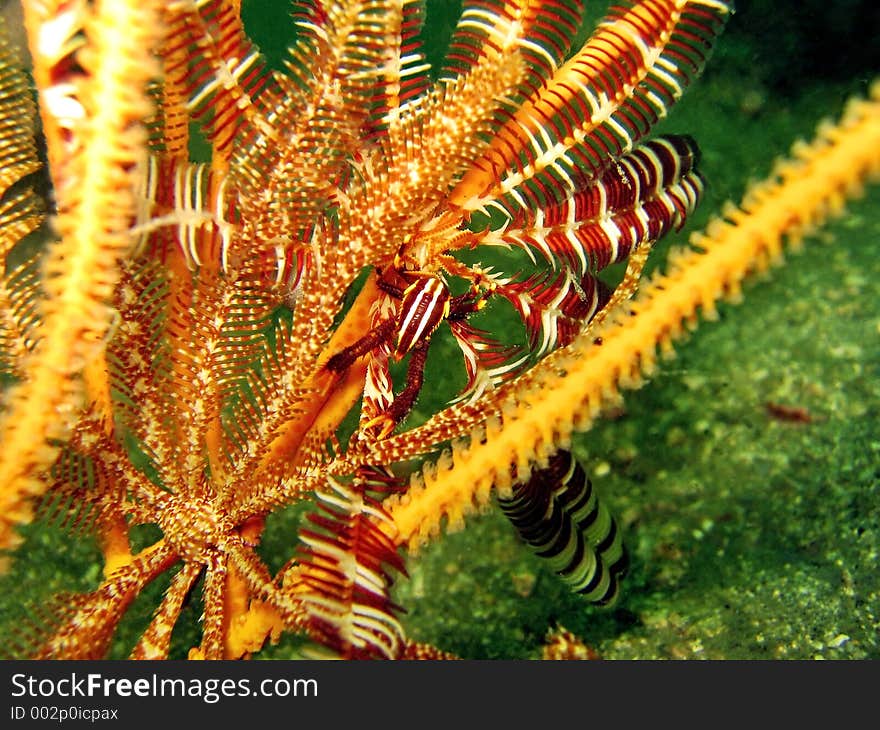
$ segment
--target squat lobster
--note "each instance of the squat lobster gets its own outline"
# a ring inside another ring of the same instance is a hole
[[[476,286],[464,294],[453,297],[441,276],[407,268],[401,264],[400,257],[395,257],[395,264],[380,273],[377,283],[378,288],[400,303],[395,316],[384,320],[351,345],[330,357],[325,366],[329,371],[342,374],[357,359],[383,344],[394,342],[391,355],[397,362],[412,352],[407,370],[406,384],[384,412],[364,424],[363,428],[381,426],[378,438],[385,438],[411,410],[424,382],[424,369],[432,336],[443,321],[460,321],[484,307],[491,290],[483,292]]]

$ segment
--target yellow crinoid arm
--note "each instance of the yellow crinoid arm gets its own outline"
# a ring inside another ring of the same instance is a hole
[[[16,263],[9,256],[15,247],[43,222],[42,207],[36,194],[27,183],[27,178],[39,168],[35,137],[35,108],[29,92],[29,83],[17,60],[17,50],[8,42],[4,27],[0,24],[0,115],[11,121],[0,126],[0,372],[20,375],[20,367],[32,345],[30,331],[35,318],[34,303],[37,297],[37,281],[36,262]]]
[[[605,407],[619,399],[619,389],[636,387],[653,369],[658,351],[671,350],[673,340],[682,336],[699,315],[711,316],[718,300],[738,296],[743,278],[780,258],[784,241],[796,245],[803,235],[842,211],[846,199],[860,194],[864,182],[880,178],[880,81],[874,83],[870,100],[852,100],[839,124],[823,124],[813,142],[795,145],[792,158],[779,163],[770,179],[752,186],[739,206],[731,206],[692,240],[700,249],[684,249],[671,256],[668,271],[643,284],[635,299],[614,311],[598,329],[590,329],[566,347],[551,354],[522,378],[489,394],[492,403],[485,404],[483,422],[470,421],[474,436],[454,442],[451,452],[419,474],[406,494],[386,502],[396,529],[395,542],[414,548],[439,532],[442,519],[455,528],[467,514],[488,501],[492,488],[504,492],[515,479],[526,479],[531,468],[568,443],[573,430],[586,431]],[[402,438],[426,446],[450,435],[429,422],[422,427],[378,445],[374,458],[393,455],[408,459]]]
[[[9,392],[0,432],[0,547],[9,548],[18,542],[12,526],[31,517],[29,499],[43,490],[39,475],[57,453],[50,443],[65,438],[84,400],[81,373],[101,353],[114,313],[107,304],[118,277],[118,265],[131,246],[129,227],[134,216],[134,171],[145,159],[146,132],[141,121],[151,112],[145,87],[157,72],[152,53],[159,40],[158,3],[151,0],[106,0],[96,3],[25,2],[25,19],[49,153],[57,210],[55,228],[59,238],[46,256],[39,342],[23,367],[25,378]],[[59,64],[69,71],[59,78]]]

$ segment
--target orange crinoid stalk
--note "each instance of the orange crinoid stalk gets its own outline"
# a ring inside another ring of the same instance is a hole
[[[575,1],[466,0],[443,67],[431,75],[420,48],[422,2],[381,0],[296,3],[285,69],[270,71],[244,31],[235,0],[25,2],[25,17],[54,194],[53,243],[6,273],[3,365],[17,380],[6,396],[0,459],[0,547],[16,545],[15,525],[30,519],[35,508],[74,512],[99,534],[106,559],[104,582],[92,593],[63,597],[44,611],[44,627],[21,647],[33,657],[103,657],[119,620],[146,584],[172,570],[171,583],[132,657],[167,658],[173,628],[191,591],[200,584],[204,632],[191,657],[242,657],[282,631],[300,632],[345,657],[424,657],[442,653],[407,642],[388,596],[392,571],[403,569],[393,525],[382,499],[391,491],[406,499],[406,482],[394,468],[436,446],[407,436],[406,417],[425,385],[424,367],[434,333],[446,328],[460,349],[464,388],[444,427],[450,439],[475,429],[502,385],[530,375],[545,356],[598,324],[635,290],[649,247],[691,214],[702,191],[695,141],[683,136],[644,139],[699,73],[731,8],[720,0],[650,0],[617,3],[582,47],[571,48],[583,12]],[[3,255],[40,222],[37,201],[12,186],[35,170],[34,109],[7,50],[0,93],[3,117],[22,121],[2,128]],[[303,499],[317,503],[284,569],[273,575],[256,552],[266,515]],[[522,321],[522,334],[482,331],[470,319],[485,307],[506,307]],[[582,472],[560,456],[554,478],[567,485],[573,511],[588,485]],[[189,122],[198,123],[212,148],[209,162],[189,160]],[[128,533],[147,523],[162,533],[154,544],[132,555]],[[510,268],[474,263],[491,247],[513,250]],[[613,288],[598,273],[614,262],[627,262],[623,281]],[[498,467],[524,482],[530,468],[497,454]],[[352,411],[358,423],[349,437],[337,428]]]

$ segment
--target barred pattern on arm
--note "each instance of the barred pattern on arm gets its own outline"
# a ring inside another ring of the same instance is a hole
[[[549,459],[547,467],[533,471],[530,480],[514,485],[512,497],[498,499],[502,509],[519,533],[538,556],[547,560],[550,566],[575,592],[600,605],[611,606],[619,596],[620,580],[627,567],[628,561],[617,524],[594,490],[583,469],[569,451],[559,451]]]

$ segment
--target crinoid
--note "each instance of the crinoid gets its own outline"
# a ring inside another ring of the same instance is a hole
[[[580,414],[544,420],[534,416],[553,402],[554,386],[622,330],[652,244],[687,221],[703,192],[696,143],[687,136],[646,137],[700,72],[731,9],[717,0],[647,0],[615,4],[585,43],[572,48],[584,12],[579,2],[465,1],[443,62],[432,71],[421,49],[422,2],[295,2],[290,45],[280,71],[269,69],[244,30],[236,1],[117,3],[25,2],[24,8],[53,196],[51,241],[35,252],[26,235],[40,224],[39,204],[26,187],[35,172],[34,114],[23,76],[7,58],[2,71],[3,148],[4,364],[13,381],[5,395],[0,458],[0,546],[19,546],[21,524],[56,525],[98,538],[104,568],[69,591],[28,607],[27,627],[8,652],[46,658],[245,657],[284,634],[302,637],[343,658],[446,657],[444,651],[407,639],[389,589],[405,565],[401,547],[419,544],[487,502],[494,489],[519,532],[583,598],[613,602],[625,561],[619,530],[568,450],[570,432],[596,416],[596,403]],[[306,512],[282,537],[265,527],[289,506]],[[116,628],[147,616],[126,646]],[[207,160],[191,157],[197,133],[207,142]],[[609,392],[628,376],[597,373]],[[185,619],[196,607],[199,634]],[[436,465],[415,469],[428,454]]]
[[[48,610],[49,637],[32,644],[37,656],[104,656],[120,617],[146,585],[171,568],[175,576],[132,656],[165,657],[180,608],[201,577],[204,618],[198,657],[241,656],[281,628],[309,635],[346,656],[402,656],[408,648],[388,597],[389,571],[402,568],[381,495],[403,487],[388,467],[433,447],[397,433],[397,454],[378,462],[372,449],[398,429],[422,389],[428,346],[437,327],[448,325],[461,350],[467,379],[450,437],[473,429],[492,393],[632,294],[650,245],[692,212],[702,188],[694,142],[681,136],[641,141],[700,70],[729,10],[722,2],[641,2],[615,6],[587,43],[567,59],[582,11],[577,3],[466,2],[438,81],[431,81],[419,47],[421,3],[303,3],[294,10],[295,39],[281,74],[268,71],[243,30],[235,2],[24,5],[57,210],[41,290],[34,275],[13,274],[8,285],[13,308],[10,369],[21,377],[7,398],[2,472],[6,547],[17,543],[12,524],[28,519],[34,499],[63,512],[74,510],[101,536],[106,578],[96,591],[64,599]],[[318,502],[292,561],[273,576],[254,550],[267,513],[315,494]],[[507,301],[524,325],[525,343],[477,329],[469,316],[491,301]],[[521,249],[527,255],[513,272],[484,266],[461,254],[491,246]],[[201,124],[212,151],[209,163],[189,160],[187,119]],[[132,555],[129,533],[143,524],[159,528],[156,542]],[[613,292],[596,275],[610,263],[629,261],[623,281]],[[29,117],[27,99],[17,86],[7,95],[10,111]],[[337,432],[342,420],[359,403],[358,425],[344,442]],[[10,138],[16,160],[29,143],[27,122]],[[409,358],[402,388],[389,362]],[[370,271],[349,307],[345,298],[364,270]],[[529,463],[505,466],[525,480]],[[36,220],[29,206],[18,219]]]

